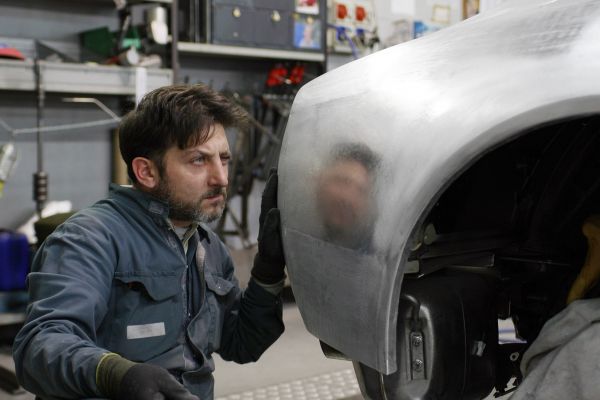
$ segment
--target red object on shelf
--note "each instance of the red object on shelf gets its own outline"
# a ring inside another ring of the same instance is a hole
[[[366,9],[362,6],[357,6],[356,9],[356,14],[355,14],[357,22],[358,21],[362,21],[366,19],[367,15]]]
[[[295,84],[296,85],[301,84],[304,76],[305,68],[305,67],[301,65],[297,65],[292,68],[289,78],[291,84]]]
[[[8,58],[21,60],[25,60],[25,56],[17,49],[13,47],[11,47],[3,43],[0,43],[0,58]]]
[[[348,11],[346,5],[342,4],[337,4],[337,18],[340,19],[345,19],[348,15]]]
[[[282,85],[285,81],[288,72],[286,68],[282,65],[276,65],[269,71],[266,83],[267,87],[272,87]]]

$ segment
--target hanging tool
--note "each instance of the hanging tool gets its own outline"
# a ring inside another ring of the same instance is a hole
[[[48,175],[43,169],[43,147],[42,134],[40,130],[43,124],[43,112],[45,101],[45,93],[43,85],[41,66],[40,60],[36,58],[35,63],[35,70],[37,94],[37,150],[37,171],[33,176],[33,198],[36,203],[36,211],[41,219],[41,214],[48,197]]]
[[[16,164],[17,158],[17,154],[15,146],[11,141],[0,146],[0,197],[2,197],[4,185],[6,181],[10,175]]]

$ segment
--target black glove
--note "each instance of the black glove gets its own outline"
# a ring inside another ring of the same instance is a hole
[[[121,381],[118,397],[118,400],[198,400],[198,397],[193,395],[166,370],[155,365],[139,363],[135,365],[128,370]]]
[[[155,365],[132,362],[115,354],[111,354],[100,362],[97,368],[97,386],[106,397],[117,400],[199,400],[197,396],[193,395],[166,370]]]
[[[258,250],[251,273],[255,279],[264,284],[274,284],[282,281],[285,277],[284,269],[285,263],[280,228],[280,214],[277,205],[277,193],[278,177],[276,169],[272,169],[270,173],[262,195],[261,208],[259,220]]]

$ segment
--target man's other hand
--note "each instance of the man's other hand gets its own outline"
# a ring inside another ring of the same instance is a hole
[[[199,400],[199,397],[193,395],[166,370],[160,367],[154,365],[141,363],[133,366],[128,370],[121,380],[118,400]]]
[[[280,214],[277,205],[277,195],[278,177],[276,169],[271,169],[262,197],[259,221],[258,250],[251,273],[255,279],[264,284],[275,284],[281,282],[285,277],[284,269],[285,262],[281,238],[280,223]]]

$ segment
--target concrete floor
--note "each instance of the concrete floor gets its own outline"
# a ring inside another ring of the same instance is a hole
[[[345,396],[333,398],[345,398],[358,394],[359,390],[353,374],[352,365],[349,361],[335,360],[326,358],[321,351],[318,340],[306,331],[298,310],[294,304],[285,304],[283,316],[286,329],[281,338],[270,348],[263,355],[256,363],[241,365],[224,361],[215,356],[216,369],[215,374],[215,397],[220,398],[275,386],[294,382],[296,386],[308,386],[308,382],[303,385],[304,381],[309,381],[320,376],[335,374],[344,376],[344,385],[337,391],[342,392]],[[346,376],[351,372],[351,379]],[[321,388],[322,392],[329,388]]]

